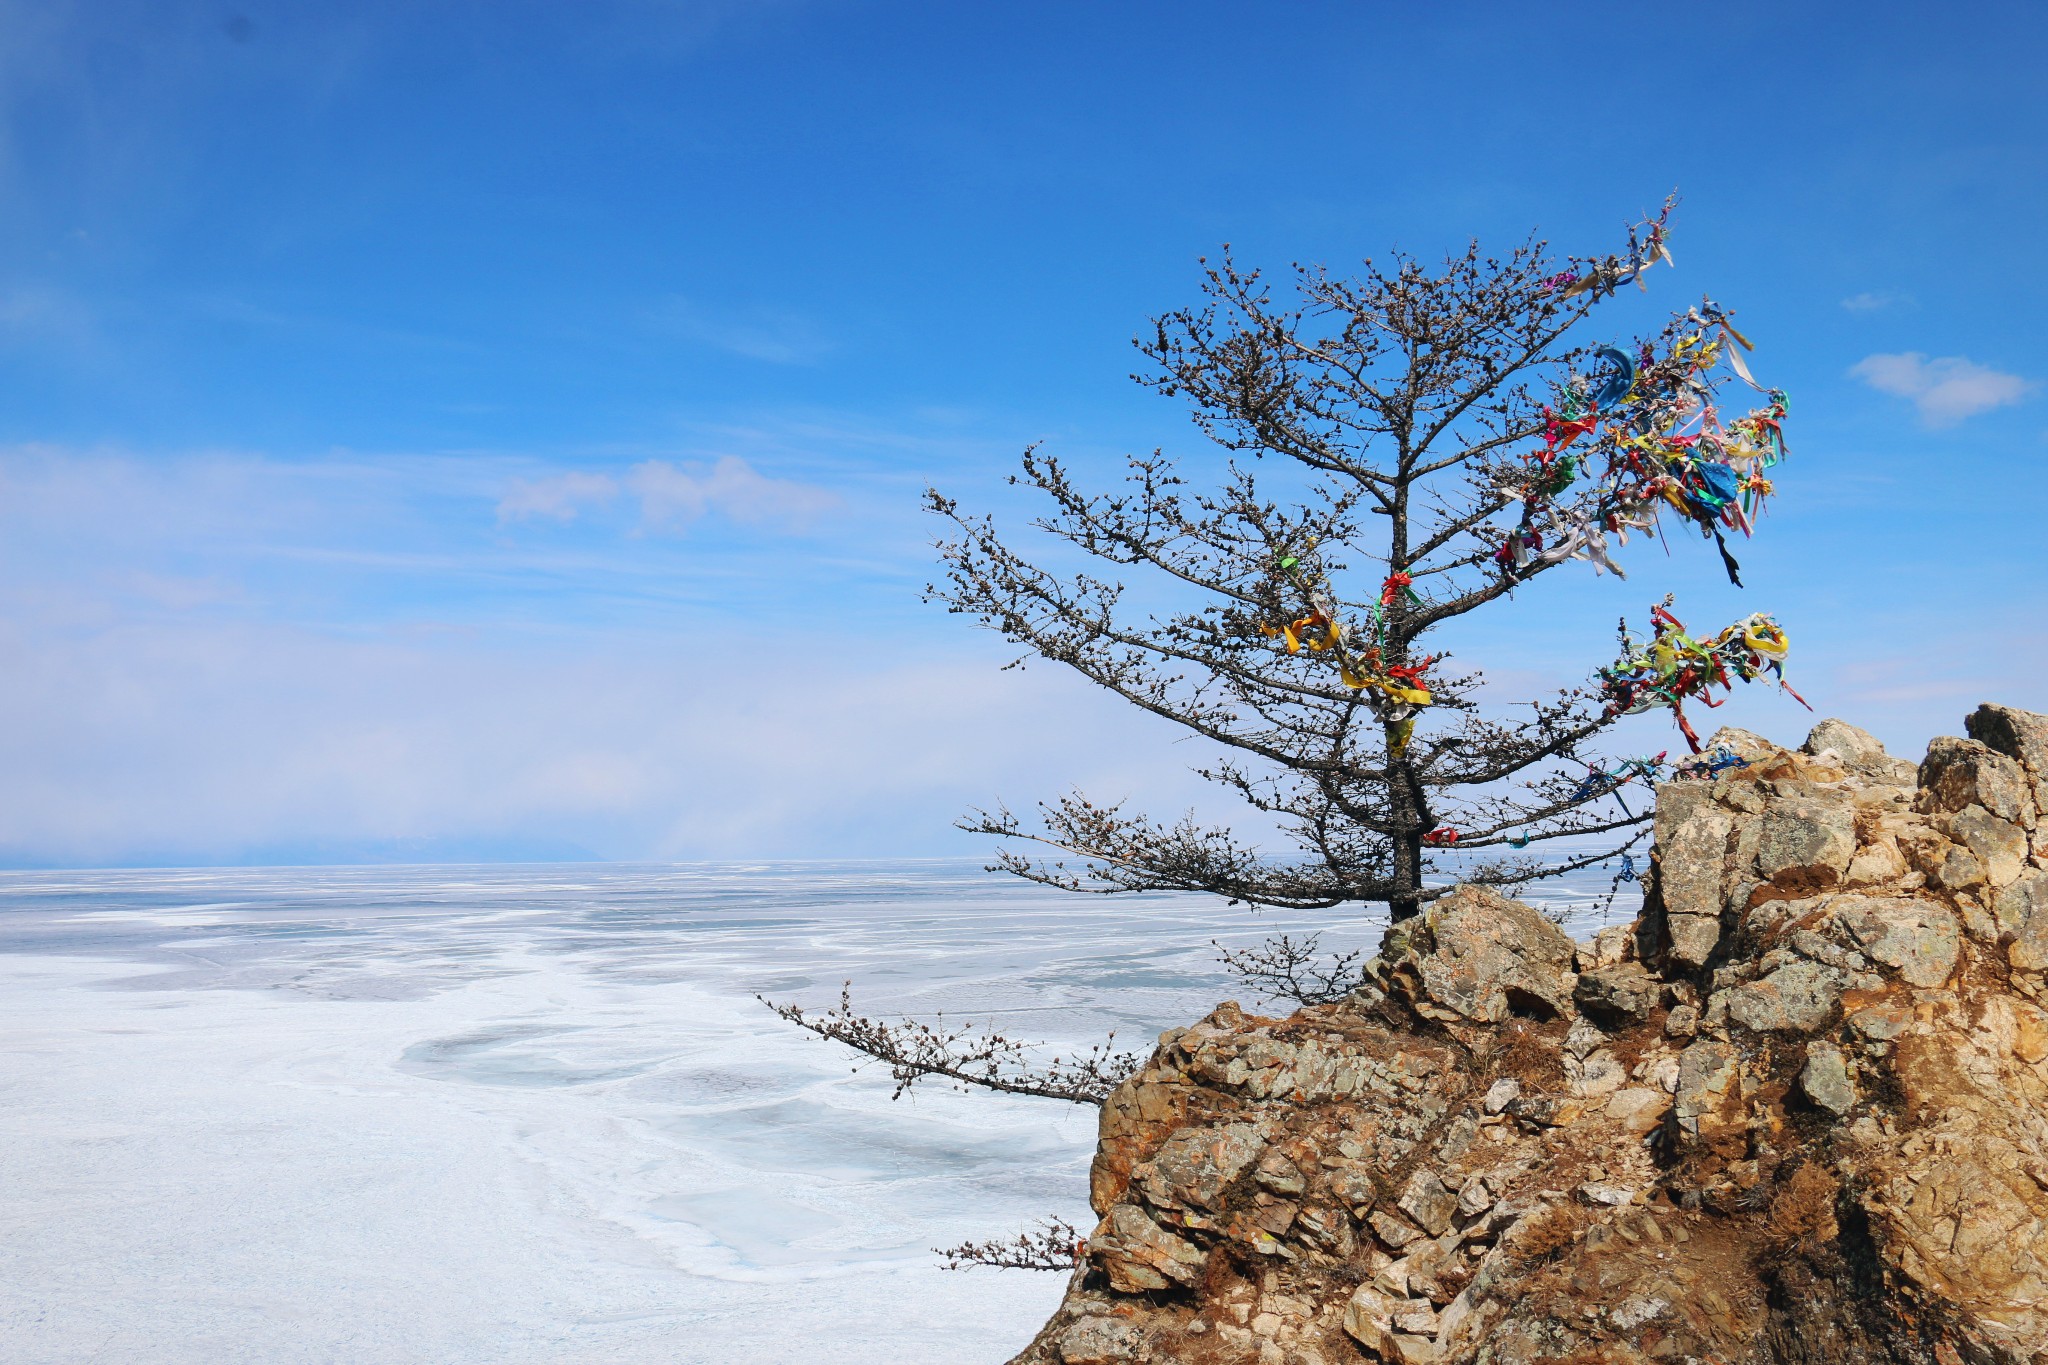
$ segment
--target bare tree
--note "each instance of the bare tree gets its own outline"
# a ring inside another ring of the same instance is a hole
[[[1425,638],[1571,560],[1623,577],[1613,553],[1672,513],[1715,543],[1732,580],[1741,581],[1725,535],[1750,531],[1772,487],[1763,472],[1783,458],[1784,395],[1725,419],[1717,400],[1730,375],[1756,389],[1728,312],[1703,299],[1646,339],[1583,342],[1592,314],[1656,263],[1668,264],[1666,205],[1613,255],[1555,260],[1533,239],[1496,258],[1473,246],[1432,269],[1405,255],[1348,279],[1296,265],[1284,304],[1256,271],[1205,263],[1203,307],[1165,314],[1137,344],[1149,365],[1138,381],[1189,402],[1198,428],[1228,455],[1214,487],[1201,487],[1161,453],[1131,459],[1122,490],[1090,494],[1057,458],[1029,448],[1017,477],[1051,504],[1034,525],[1093,564],[1066,574],[1042,566],[935,490],[928,505],[955,526],[937,601],[1215,745],[1218,757],[1199,771],[1290,837],[1293,849],[1273,854],[1223,826],[1155,822],[1075,794],[1041,807],[1032,826],[1005,810],[976,813],[962,827],[1053,849],[1037,859],[1005,849],[998,866],[1038,883],[1087,892],[1198,891],[1256,905],[1315,908],[1384,901],[1399,921],[1437,895],[1444,854],[1480,851],[1455,869],[1462,880],[1509,886],[1621,857],[1620,887],[1650,812],[1621,793],[1662,773],[1662,758],[1609,759],[1593,746],[1622,713],[1710,698],[1708,688],[1782,674],[1784,634],[1762,613],[1711,637],[1691,638],[1662,601],[1647,642],[1622,632],[1621,657],[1590,683],[1532,701],[1505,716],[1480,713],[1477,672],[1453,674]],[[1105,1044],[1075,1059],[1046,1060],[995,1030],[860,1016],[845,993],[831,1011],[774,1005],[783,1018],[886,1064],[901,1093],[929,1076],[1010,1093],[1098,1105],[1141,1060]],[[1224,967],[1268,996],[1321,1004],[1356,988],[1358,953],[1324,956],[1314,935],[1223,953]],[[1604,836],[1592,851],[1546,858],[1524,850],[1566,836]],[[960,1260],[1032,1259],[1006,1242]]]
[[[1149,364],[1138,381],[1189,402],[1197,426],[1227,457],[1206,485],[1159,452],[1131,459],[1122,489],[1090,493],[1057,458],[1032,447],[1014,478],[1050,503],[1034,526],[1089,562],[1074,572],[1045,567],[934,489],[927,503],[954,526],[935,600],[1212,744],[1217,756],[1200,770],[1292,843],[1276,854],[1224,826],[1157,822],[1075,794],[1044,805],[1029,825],[1005,809],[975,813],[962,827],[1051,849],[1035,857],[1004,849],[998,866],[1038,883],[1085,892],[1197,891],[1252,904],[1317,909],[1383,901],[1400,921],[1437,895],[1445,853],[1481,852],[1455,869],[1462,880],[1509,886],[1621,857],[1618,891],[1650,811],[1626,804],[1624,786],[1660,775],[1663,756],[1614,760],[1594,746],[1622,714],[1667,705],[1697,754],[1681,705],[1734,682],[1783,675],[1784,633],[1764,614],[1695,640],[1661,602],[1648,641],[1622,630],[1621,657],[1596,678],[1505,714],[1481,714],[1478,672],[1454,673],[1427,637],[1573,559],[1624,576],[1613,554],[1633,536],[1656,537],[1666,510],[1714,542],[1732,581],[1741,583],[1726,533],[1748,533],[1772,487],[1763,472],[1783,457],[1784,395],[1725,419],[1716,401],[1730,374],[1755,389],[1727,311],[1704,299],[1645,340],[1584,340],[1601,305],[1670,255],[1664,239],[1669,202],[1613,255],[1552,260],[1534,239],[1497,258],[1473,246],[1433,268],[1402,254],[1348,279],[1296,265],[1284,301],[1258,272],[1205,262],[1203,306],[1165,314],[1137,344]],[[775,1005],[783,1018],[887,1064],[901,1093],[928,1076],[1018,1094],[1099,1105],[1141,1059],[1101,1046],[1077,1059],[1044,1061],[997,1031],[858,1016],[847,993],[824,1014]],[[1356,989],[1359,952],[1323,955],[1318,936],[1223,952],[1223,966],[1267,996],[1323,1004]],[[1056,1220],[1036,1232],[947,1250],[948,1263],[1067,1270],[1082,1249],[1075,1229]],[[1598,836],[1594,851],[1547,858],[1524,850],[1566,836]],[[1740,759],[1706,757],[1701,773]]]
[[[1499,602],[1568,560],[1623,575],[1613,553],[1632,536],[1654,537],[1667,511],[1713,540],[1738,584],[1725,533],[1749,530],[1771,486],[1762,471],[1782,457],[1783,394],[1727,419],[1716,403],[1729,374],[1754,387],[1728,314],[1708,299],[1674,317],[1653,337],[1619,342],[1591,337],[1590,320],[1619,288],[1664,261],[1667,206],[1613,255],[1555,260],[1533,239],[1496,258],[1473,246],[1433,268],[1403,254],[1348,279],[1296,265],[1284,293],[1228,257],[1204,267],[1204,305],[1163,315],[1137,344],[1148,363],[1138,382],[1189,402],[1197,426],[1227,457],[1207,486],[1160,452],[1130,459],[1121,489],[1091,493],[1057,457],[1032,447],[1014,478],[1050,504],[1033,524],[1089,561],[1076,572],[1046,567],[935,489],[927,503],[953,526],[937,601],[1212,744],[1217,756],[1198,771],[1283,832],[1293,847],[1276,854],[1223,825],[1158,821],[1075,794],[1041,805],[1033,822],[1001,809],[975,813],[962,827],[1050,849],[1036,857],[1004,849],[999,866],[1035,882],[1087,892],[1198,891],[1256,905],[1318,909],[1383,901],[1400,921],[1438,893],[1432,871],[1449,851],[1499,850],[1459,865],[1458,879],[1507,886],[1604,862],[1638,841],[1647,814],[1616,802],[1624,783],[1654,774],[1657,760],[1611,760],[1593,746],[1624,710],[1660,703],[1654,676],[1628,691],[1576,686],[1505,712],[1481,714],[1478,672],[1456,673],[1424,646],[1432,632]],[[1550,859],[1523,850],[1565,836],[1608,836],[1594,851]]]

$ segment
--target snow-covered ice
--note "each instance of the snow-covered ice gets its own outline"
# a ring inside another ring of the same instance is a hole
[[[1000,1362],[1022,1345],[1060,1296],[1061,1276],[942,1269],[931,1248],[1012,1233],[1051,1213],[1082,1225],[1095,1114],[1066,1104],[924,1088],[892,1103],[889,1079],[771,1016],[754,995],[825,1005],[848,978],[868,1011],[994,1020],[1057,1051],[1115,1033],[1133,1049],[1241,990],[1220,973],[1211,946],[1330,926],[1329,944],[1351,948],[1377,939],[1377,926],[1321,914],[1251,914],[1202,899],[1065,897],[952,863],[12,873],[0,877],[0,1358],[23,1365],[284,1363],[781,1362],[828,1348],[840,1365]],[[1564,888],[1582,919],[1603,875]]]

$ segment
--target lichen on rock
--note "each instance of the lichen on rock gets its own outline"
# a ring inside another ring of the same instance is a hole
[[[1987,705],[1968,718],[1969,738],[1936,740],[1917,770],[1852,725],[1824,720],[1796,753],[1736,731],[1717,736],[1751,761],[1736,772],[1660,788],[1644,915],[1626,930],[1577,946],[1532,908],[1480,887],[1460,887],[1388,934],[1358,993],[1276,1019],[1225,1006],[1174,1032],[1105,1105],[1090,1190],[1100,1219],[1060,1309],[1015,1365],[1453,1362],[2048,1362],[2048,898],[2048,717]]]

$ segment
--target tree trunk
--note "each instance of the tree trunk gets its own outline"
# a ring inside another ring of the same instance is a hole
[[[1393,922],[1398,923],[1417,914],[1421,907],[1422,847],[1419,835],[1397,836],[1395,853],[1396,863],[1396,891],[1389,897],[1390,917]]]
[[[1420,912],[1423,875],[1423,835],[1430,821],[1421,785],[1412,765],[1404,758],[1390,762],[1390,796],[1395,829],[1391,836],[1394,848],[1393,891],[1389,898],[1391,920],[1398,923]],[[1389,750],[1393,747],[1390,733]]]

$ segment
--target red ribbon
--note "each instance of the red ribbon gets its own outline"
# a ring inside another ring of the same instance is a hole
[[[1599,426],[1598,414],[1562,422],[1554,415],[1548,414],[1546,409],[1545,443],[1549,452],[1568,447],[1581,436],[1593,431]]]
[[[1424,686],[1422,674],[1436,660],[1433,656],[1418,664],[1388,667],[1384,669],[1384,676],[1410,687]]]

